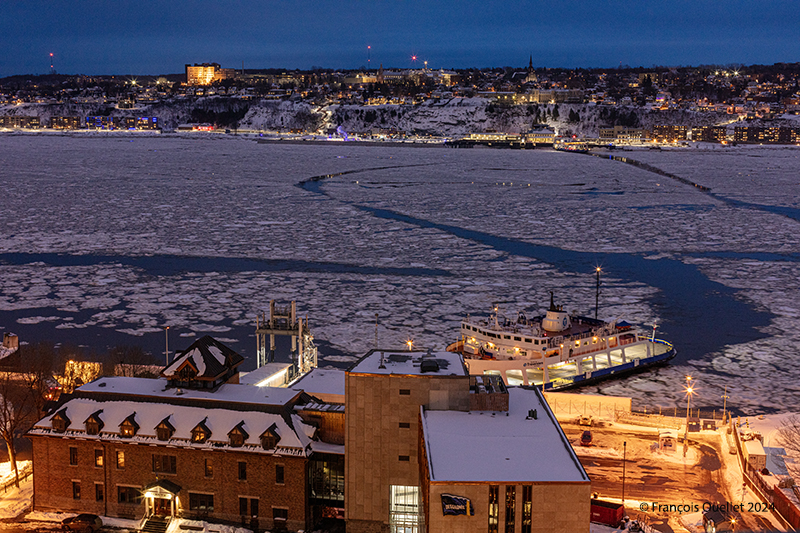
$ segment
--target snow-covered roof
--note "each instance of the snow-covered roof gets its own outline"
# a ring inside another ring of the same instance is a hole
[[[76,398],[67,402],[59,412],[63,411],[70,422],[66,429],[65,436],[78,436],[82,438],[106,440],[110,439],[157,444],[156,427],[165,419],[176,429],[168,442],[170,446],[174,445],[195,447],[218,448],[228,445],[228,432],[240,424],[248,436],[243,444],[261,449],[260,436],[274,424],[280,438],[278,449],[288,448],[303,451],[310,444],[314,429],[302,422],[299,416],[291,415],[292,426],[279,414],[256,411],[240,411],[232,409],[215,409],[167,404],[142,403],[133,401],[97,401],[85,398]],[[104,424],[99,435],[86,435],[84,421],[97,411]],[[119,436],[119,425],[130,416],[139,427],[134,437],[124,438]],[[203,443],[191,443],[192,430],[202,422],[211,432],[211,438]],[[31,434],[51,434],[53,416],[47,416],[34,425]]]
[[[510,387],[509,392],[509,412],[497,412],[423,411],[422,422],[430,479],[435,482],[589,482],[589,478],[580,463],[572,448],[538,390]],[[537,418],[529,417],[529,410],[537,410]]]
[[[426,375],[445,376],[449,375],[464,376],[468,374],[461,355],[453,352],[442,351],[434,352],[371,350],[349,369],[348,373],[411,375]],[[421,364],[427,360],[427,369]],[[431,363],[436,362],[435,368]]]
[[[161,378],[103,377],[80,387],[75,391],[75,395],[81,397],[90,397],[100,394],[123,395],[131,399],[138,397],[153,397],[166,403],[173,399],[185,403],[192,400],[201,401],[212,401],[285,406],[298,396],[299,391],[285,388],[273,387],[254,387],[249,385],[233,384],[224,384],[213,391],[198,390],[194,389],[168,388],[168,380]]]
[[[286,373],[288,368],[292,367],[292,363],[286,363],[275,362],[271,363],[268,363],[252,371],[242,374],[240,373],[239,383],[242,384],[258,386],[263,386],[262,383],[271,381],[273,379],[279,374]]]
[[[325,369],[315,368],[292,384],[292,388],[297,389],[302,389],[307,393],[332,402],[334,397],[341,397],[341,401],[344,401],[345,389],[345,371],[338,369]]]
[[[173,376],[187,364],[193,366],[196,372],[195,378],[214,378],[224,373],[230,368],[236,367],[244,361],[243,357],[215,339],[206,335],[194,342],[190,347],[176,355],[172,363],[163,370],[162,374],[167,377]]]

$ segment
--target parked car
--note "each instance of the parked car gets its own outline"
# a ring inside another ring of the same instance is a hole
[[[581,446],[590,446],[592,443],[593,438],[592,435],[591,431],[587,430],[582,433],[580,442]]]
[[[583,415],[581,416],[580,416],[578,421],[579,425],[586,426],[592,426],[593,422],[592,416],[588,415]]]
[[[92,514],[80,514],[73,517],[67,518],[62,521],[62,529],[65,531],[87,531],[91,533],[98,530],[103,526],[102,521],[99,516]]]

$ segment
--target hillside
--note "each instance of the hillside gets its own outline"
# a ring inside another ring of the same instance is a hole
[[[25,104],[0,106],[0,115],[20,115],[39,116],[43,124],[47,124],[52,116],[88,116],[97,115],[126,116],[157,116],[164,129],[174,129],[180,124],[194,122],[209,122],[221,127],[251,130],[301,130],[315,132],[333,130],[340,126],[349,133],[368,133],[374,129],[391,130],[413,134],[439,136],[454,136],[472,132],[493,131],[516,133],[527,131],[533,123],[546,123],[555,128],[558,134],[596,137],[600,127],[621,125],[648,129],[657,124],[679,124],[690,126],[731,124],[731,115],[709,112],[703,113],[685,110],[656,111],[635,107],[577,104],[504,106],[482,98],[454,98],[440,101],[430,100],[418,105],[340,105],[314,106],[302,101],[249,100],[216,96],[196,99],[178,99],[133,109],[119,109],[103,104]],[[782,119],[770,121],[770,125],[797,125],[797,116],[786,116]],[[747,125],[760,125],[761,121],[748,121]]]

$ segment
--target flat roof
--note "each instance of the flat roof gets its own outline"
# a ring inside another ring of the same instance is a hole
[[[290,385],[295,389],[301,389],[307,393],[312,395],[317,394],[336,395],[345,396],[345,371],[341,369],[325,369],[315,368]]]
[[[468,376],[468,372],[464,364],[462,355],[454,352],[440,351],[434,352],[391,350],[371,350],[351,367],[348,373],[402,375]],[[437,369],[423,372],[421,365],[423,361],[431,361],[436,363]]]
[[[162,378],[104,377],[91,382],[76,389],[76,393],[125,395],[133,397],[137,396],[156,397],[168,402],[172,399],[213,401],[285,406],[289,403],[300,393],[296,390],[277,387],[255,387],[251,385],[233,384],[223,384],[213,391],[172,387],[168,388],[167,380]]]
[[[540,393],[535,389],[509,387],[509,412],[469,411],[423,411],[422,422],[430,479],[434,482],[589,482],[589,478],[560,427]],[[529,418],[529,410],[537,410],[537,419]]]
[[[285,373],[293,364],[289,363],[273,362],[265,364],[258,368],[252,371],[244,373],[240,373],[240,384],[259,386],[260,383],[267,381],[281,373]]]

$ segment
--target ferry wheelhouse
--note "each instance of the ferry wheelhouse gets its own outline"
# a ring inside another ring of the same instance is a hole
[[[461,338],[447,349],[462,353],[470,373],[476,375],[500,375],[507,385],[535,385],[547,390],[575,387],[666,362],[677,354],[674,347],[666,341],[655,338],[655,327],[651,335],[644,335],[625,321],[604,321],[568,313],[555,304],[551,292],[551,303],[546,315],[530,319],[521,311],[514,320],[502,316],[496,308],[488,319],[476,319],[469,316],[461,322]]]

